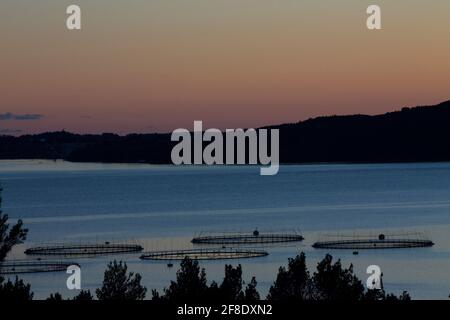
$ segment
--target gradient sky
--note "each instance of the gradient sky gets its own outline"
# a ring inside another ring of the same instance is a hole
[[[63,129],[76,132],[113,132],[117,133],[167,131],[180,127],[192,128],[193,120],[204,120],[204,127],[232,128],[257,126],[297,121],[320,115],[358,113],[375,114],[409,106],[434,104],[450,98],[450,0],[398,0],[392,1],[339,0],[98,0],[92,1],[38,0],[0,0],[0,116],[0,132],[30,133]],[[378,4],[382,7],[383,31],[370,31],[365,27],[366,9],[369,4]],[[66,6],[77,3],[82,9],[82,31],[68,31],[65,26]]]

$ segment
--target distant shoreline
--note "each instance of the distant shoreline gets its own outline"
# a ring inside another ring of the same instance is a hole
[[[25,159],[0,159],[0,163],[5,162],[36,162],[40,161],[48,163],[55,163],[81,164],[114,165],[142,165],[148,166],[193,167],[260,167],[260,164],[245,164],[241,165],[237,164],[233,164],[229,165],[225,164],[210,165],[204,164],[176,165],[169,163],[156,163],[134,162],[100,162],[78,161],[73,161],[62,159]],[[388,164],[431,164],[450,163],[450,160],[444,160],[442,161],[403,161],[381,162],[323,162],[285,163],[281,162],[280,165],[285,166],[308,166],[331,165],[365,165]]]
[[[265,127],[279,130],[279,161],[282,165],[319,164],[346,164],[450,162],[450,100],[434,106],[407,108],[398,111],[374,116],[358,115],[320,117],[296,123]],[[0,159],[61,159],[76,163],[140,163],[156,165],[172,165],[171,152],[176,143],[171,140],[171,134],[133,134],[122,136],[116,134],[82,135],[63,131],[16,137],[10,136],[0,136]]]

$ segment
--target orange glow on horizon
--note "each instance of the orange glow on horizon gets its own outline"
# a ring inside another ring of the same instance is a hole
[[[297,121],[321,115],[364,113],[377,114],[409,106],[435,104],[450,98],[450,30],[448,22],[449,1],[435,1],[432,6],[420,1],[378,1],[383,13],[383,31],[370,31],[365,28],[365,10],[371,1],[346,0],[342,1],[206,0],[188,1],[182,0],[128,1],[126,5],[119,0],[78,1],[83,11],[83,30],[74,32],[64,29],[65,9],[71,1],[24,1],[4,0],[0,5],[0,10],[8,13],[0,21],[2,35],[2,55],[0,85],[0,113],[41,114],[45,117],[37,121],[0,121],[0,128],[30,133],[63,129],[76,132],[168,132],[179,127],[190,128],[194,120],[203,120],[206,126],[221,128],[252,127]]]

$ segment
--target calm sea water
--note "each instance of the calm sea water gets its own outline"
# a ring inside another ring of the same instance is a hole
[[[259,167],[185,167],[134,165],[81,164],[45,161],[0,161],[0,178],[3,188],[3,211],[13,219],[22,218],[30,231],[27,243],[15,249],[10,258],[23,258],[23,250],[29,246],[50,242],[121,241],[142,243],[146,250],[189,248],[191,238],[200,232],[229,231],[251,231],[257,228],[261,231],[301,230],[306,240],[301,244],[266,247],[270,255],[264,258],[235,260],[227,263],[243,264],[245,280],[256,276],[260,292],[265,294],[275,278],[278,267],[301,251],[306,251],[309,266],[313,268],[327,251],[311,249],[311,244],[327,233],[400,233],[414,231],[423,232],[437,244],[431,248],[361,251],[356,256],[347,250],[333,250],[329,252],[336,258],[341,258],[345,265],[354,264],[356,272],[365,283],[367,265],[378,264],[383,272],[385,289],[392,292],[409,291],[413,298],[428,299],[446,299],[450,293],[450,163],[426,164],[324,165],[282,166],[277,176],[259,176]],[[169,269],[165,264],[139,260],[137,255],[77,259],[82,267],[82,284],[84,288],[94,288],[100,285],[107,262],[115,258],[126,260],[131,270],[142,274],[144,284],[149,288],[161,290],[175,277],[176,267]],[[74,294],[65,285],[67,275],[63,273],[21,275],[31,285],[37,299],[46,297],[57,290],[67,297]],[[206,269],[209,280],[221,280],[225,261],[210,261],[201,263]]]

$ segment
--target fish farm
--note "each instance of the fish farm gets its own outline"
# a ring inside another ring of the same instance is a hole
[[[261,233],[257,230],[250,233],[230,233],[200,236],[194,238],[190,241],[194,244],[236,245],[259,244],[288,243],[286,242],[299,242],[304,240],[304,238],[299,232],[283,233],[279,232],[277,233],[273,232]]]
[[[178,250],[156,251],[152,252],[144,253],[140,258],[144,260],[181,260],[187,257],[193,260],[211,260],[234,259],[250,258],[263,257],[268,255],[267,251],[253,250],[239,250],[233,249],[220,248],[216,249],[196,249]]]
[[[59,245],[41,246],[29,248],[25,250],[25,254],[29,255],[52,256],[79,256],[102,255],[114,254],[131,253],[141,252],[143,249],[143,247],[139,245],[129,244],[112,244],[107,242],[100,244],[82,244],[72,245],[68,244],[64,245]]]
[[[334,236],[336,238],[332,240],[319,241],[311,245],[315,248],[322,249],[349,249],[353,250],[364,249],[387,249],[410,248],[430,247],[435,244],[430,240],[425,238],[422,234],[418,233],[407,234],[392,234],[390,235],[380,234],[376,236],[362,235],[357,236],[357,235],[346,236],[342,235]]]
[[[11,261],[6,261],[0,264],[0,274],[10,274],[31,273],[54,272],[66,271],[69,266],[74,265],[80,266],[77,263],[68,261],[41,261],[19,260],[9,260]]]

